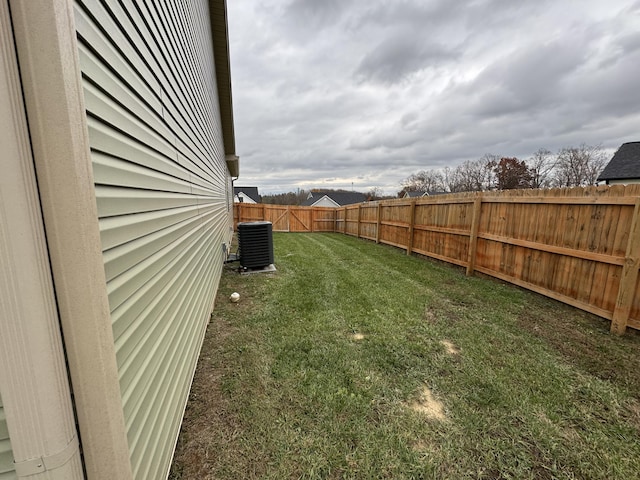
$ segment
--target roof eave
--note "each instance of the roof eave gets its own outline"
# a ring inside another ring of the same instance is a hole
[[[222,128],[225,157],[231,176],[238,177],[239,173],[239,159],[236,154],[232,96],[232,88],[230,72],[230,64],[226,0],[209,0],[209,7],[217,87]]]

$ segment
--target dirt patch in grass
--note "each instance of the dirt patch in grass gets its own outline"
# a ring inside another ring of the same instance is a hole
[[[632,399],[625,405],[626,409],[626,417],[628,421],[632,424],[637,431],[640,432],[640,401],[634,400]]]
[[[409,408],[431,419],[442,421],[446,420],[446,417],[443,403],[436,399],[428,386],[424,385],[417,400],[410,403]]]
[[[365,336],[364,334],[360,333],[354,333],[352,334],[351,335],[351,339],[356,341],[360,341],[364,340]]]
[[[448,354],[453,355],[458,355],[460,352],[459,348],[454,345],[453,343],[448,340],[441,340],[440,342],[445,348],[445,350]]]
[[[426,306],[423,315],[424,320],[428,322],[429,323],[436,323],[437,321],[437,317],[435,312],[433,308],[429,306]]]
[[[411,444],[412,450],[418,453],[425,455],[436,455],[440,454],[441,450],[442,450],[439,444],[427,441],[428,440],[420,439]]]

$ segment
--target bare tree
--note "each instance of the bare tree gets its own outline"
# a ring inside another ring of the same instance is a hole
[[[602,146],[590,146],[583,144],[578,147],[566,147],[561,149],[558,153],[553,185],[559,187],[569,187],[595,185],[599,174],[607,163],[607,159],[601,147]]]
[[[411,175],[406,179],[402,183],[403,188],[402,192],[421,191],[431,192],[436,191],[444,191],[444,183],[442,173],[438,170],[423,170]]]
[[[443,183],[443,189],[444,191],[453,193],[457,192],[456,187],[458,183],[456,170],[448,166],[442,169]]]
[[[384,197],[384,193],[381,187],[373,187],[372,189],[365,193],[365,194],[370,201],[373,201],[381,199]]]
[[[466,161],[457,167],[450,176],[449,186],[451,192],[480,191],[495,189],[495,176],[490,163],[498,161],[500,157],[492,154],[486,154],[479,159]]]
[[[527,164],[531,173],[531,188],[547,188],[551,186],[553,178],[552,177],[557,161],[556,157],[553,156],[552,152],[545,148],[541,148],[535,152],[532,157],[527,160]]]

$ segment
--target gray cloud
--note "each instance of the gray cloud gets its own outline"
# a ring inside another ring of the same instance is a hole
[[[317,187],[366,189],[380,186],[390,194],[398,190],[402,179],[420,169],[450,166],[491,153],[527,158],[541,146],[554,151],[564,146],[590,142],[614,150],[624,141],[638,140],[640,92],[636,85],[640,72],[640,1],[634,0],[563,2],[514,2],[510,0],[479,0],[467,3],[438,0],[367,1],[265,0],[235,0],[228,5],[237,150],[242,158],[240,184],[258,186],[264,193]]]
[[[420,38],[403,35],[385,39],[371,51],[366,54],[360,63],[355,73],[357,78],[361,79],[378,81],[388,85],[402,81],[411,74],[427,68],[433,68],[441,63],[454,61],[458,54],[456,51],[443,45],[426,43]]]

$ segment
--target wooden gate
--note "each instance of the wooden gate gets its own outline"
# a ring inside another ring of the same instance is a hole
[[[238,222],[263,221],[269,221],[272,223],[274,232],[335,232],[336,209],[328,207],[308,207],[276,205],[236,203],[234,207],[234,219],[236,228]]]

